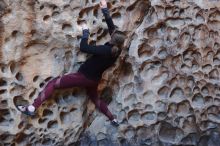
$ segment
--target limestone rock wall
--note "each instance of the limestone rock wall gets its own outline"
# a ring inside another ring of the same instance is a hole
[[[51,99],[44,103],[38,111],[36,117],[30,118],[20,114],[12,103],[21,101],[31,103],[51,78],[67,73],[75,72],[88,55],[79,52],[79,46],[81,31],[78,25],[82,20],[86,20],[91,30],[90,44],[102,44],[109,39],[106,25],[98,4],[99,0],[0,0],[0,7],[0,141],[0,145],[22,146],[27,145],[54,145],[58,146],[85,145],[99,145],[110,146],[114,145],[133,146],[137,145],[150,146],[190,145],[207,146],[220,146],[220,82],[219,78],[220,50],[220,36],[220,2],[216,0],[110,0],[109,7],[114,21],[118,28],[126,32],[128,38],[125,44],[127,48],[122,53],[117,63],[104,74],[99,88],[100,93],[109,86],[113,92],[109,108],[118,118],[121,125],[117,128],[113,127],[107,119],[95,109],[94,105],[87,98],[83,89],[75,88],[56,91]]]

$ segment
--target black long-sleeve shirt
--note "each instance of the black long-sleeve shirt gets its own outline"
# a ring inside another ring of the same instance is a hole
[[[112,55],[112,49],[113,45],[112,45],[108,42],[103,45],[101,45],[93,46],[88,44],[89,30],[83,30],[83,36],[80,45],[80,50],[85,53],[94,54],[82,64],[79,69],[79,72],[83,73],[88,79],[99,81],[101,79],[102,75],[103,72],[108,68],[113,65],[117,58],[117,56]],[[110,35],[111,35],[115,28],[114,24],[107,8],[103,8],[102,11],[104,15],[108,28]]]

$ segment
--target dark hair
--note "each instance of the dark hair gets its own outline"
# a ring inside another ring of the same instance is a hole
[[[110,39],[111,44],[112,44],[120,48],[123,47],[124,42],[126,38],[126,36],[124,32],[117,30],[115,30],[111,35],[111,41]]]

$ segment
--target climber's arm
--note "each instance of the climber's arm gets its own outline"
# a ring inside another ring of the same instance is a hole
[[[82,52],[91,54],[96,55],[102,55],[106,56],[111,55],[111,46],[103,45],[99,45],[95,46],[91,45],[88,44],[89,33],[89,29],[83,29],[83,34],[82,39],[80,43],[80,51],[82,51]]]
[[[100,5],[102,12],[105,18],[105,20],[107,24],[110,35],[112,34],[115,29],[115,26],[112,19],[110,15],[110,13],[107,7],[107,3],[106,0],[101,0]]]

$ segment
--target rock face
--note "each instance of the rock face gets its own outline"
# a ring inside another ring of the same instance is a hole
[[[120,125],[117,129],[111,125],[107,118],[96,110],[91,102],[87,99],[83,89],[75,88],[56,91],[51,99],[44,103],[38,111],[36,117],[30,118],[20,114],[16,109],[13,102],[23,101],[31,103],[45,86],[49,79],[63,74],[77,71],[78,67],[88,56],[79,51],[79,46],[81,31],[77,26],[82,20],[86,20],[89,25],[91,33],[90,44],[102,44],[110,38],[107,32],[107,28],[98,4],[99,0],[0,0],[0,119],[0,145],[22,145],[36,145],[65,146],[78,145],[85,146],[89,145],[93,146],[97,145],[110,146],[118,145],[129,146],[160,146],[183,145],[214,146],[220,146],[220,80],[219,76],[220,66],[220,8],[220,2],[216,0],[117,0],[109,0],[109,7],[114,21],[120,30],[126,31],[128,38],[125,45],[129,48],[123,51],[117,63],[105,73],[99,87],[100,93],[110,87],[113,92],[109,108],[118,118]]]

